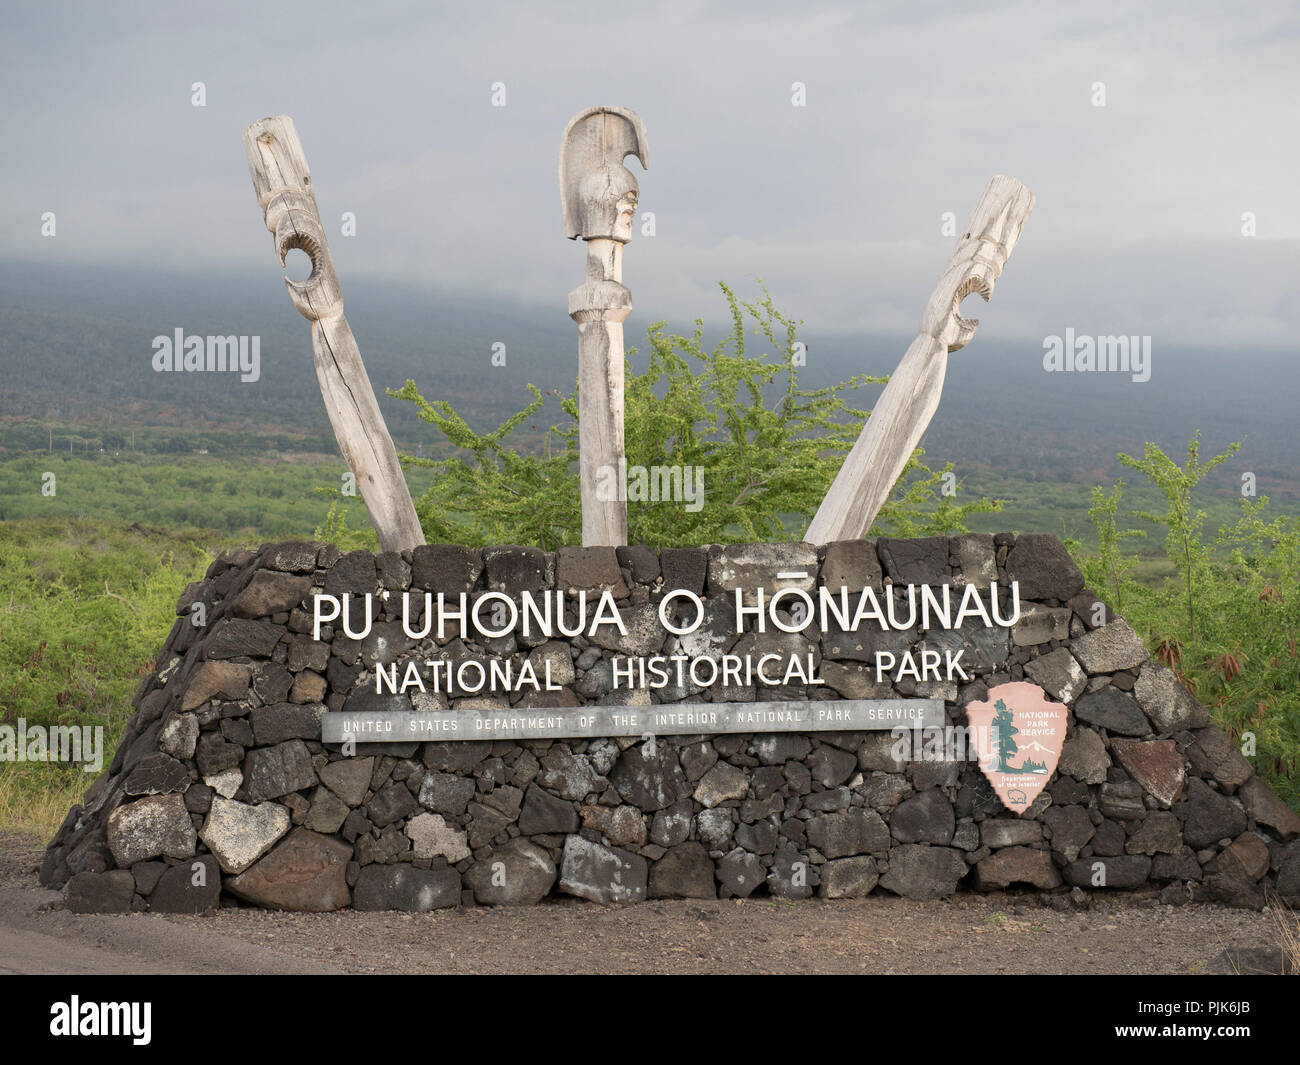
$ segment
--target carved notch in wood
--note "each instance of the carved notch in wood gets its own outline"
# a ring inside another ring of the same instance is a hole
[[[343,298],[313,191],[307,161],[291,117],[283,115],[261,119],[245,129],[244,142],[252,180],[282,267],[290,250],[301,249],[312,259],[311,275],[301,282],[285,277],[286,286],[297,310],[311,322],[315,367],[326,409],[341,451],[355,477],[377,533],[381,550],[405,550],[425,543],[401,467],[354,338],[343,314]]]

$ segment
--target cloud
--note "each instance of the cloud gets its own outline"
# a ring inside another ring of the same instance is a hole
[[[16,12],[0,47],[1,131],[10,149],[0,170],[0,223],[6,257],[152,265],[178,270],[267,271],[272,252],[251,194],[240,140],[244,124],[266,113],[293,113],[315,176],[321,209],[334,234],[343,210],[357,214],[357,237],[332,241],[340,276],[411,280],[434,291],[558,308],[581,279],[582,253],[563,238],[555,170],[560,131],[571,114],[592,102],[620,102],[640,111],[648,127],[652,168],[641,177],[643,210],[655,213],[657,236],[633,240],[625,276],[641,314],[678,320],[715,312],[714,282],[767,280],[779,302],[822,331],[912,332],[953,241],[939,232],[944,211],[964,220],[989,175],[1010,172],[1034,189],[1039,202],[989,309],[985,328],[1027,337],[1062,330],[1160,333],[1170,342],[1287,346],[1294,335],[1300,210],[1293,192],[1300,151],[1289,135],[1300,36],[1286,4],[1253,4],[1249,13],[1218,3],[1091,5],[1066,11],[1026,2],[961,11],[948,4],[826,5],[662,3],[614,10],[605,4],[430,6],[325,2],[303,9],[268,5],[88,5]],[[58,238],[40,237],[41,212],[58,213]],[[190,107],[192,82],[205,81],[208,106]],[[507,107],[490,106],[492,83],[506,84]],[[1259,236],[1241,236],[1243,213],[1255,213]],[[793,83],[806,85],[807,107],[790,106]],[[1091,106],[1096,82],[1105,83],[1106,107]]]

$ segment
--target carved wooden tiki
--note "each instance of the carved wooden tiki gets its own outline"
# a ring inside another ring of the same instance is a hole
[[[631,237],[639,194],[637,179],[622,163],[632,154],[648,169],[648,150],[644,126],[635,112],[619,107],[593,107],[580,112],[568,124],[562,137],[559,172],[566,236],[586,241],[587,249],[586,280],[569,295],[569,313],[579,327],[579,422],[582,534],[583,546],[621,546],[627,542],[626,504],[621,492],[608,490],[611,484],[621,484],[624,466],[624,350],[623,323],[632,308],[631,293],[622,283],[622,250]]]

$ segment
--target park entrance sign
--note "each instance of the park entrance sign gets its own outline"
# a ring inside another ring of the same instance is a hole
[[[916,899],[1010,888],[1062,895],[1123,890],[1260,907],[1267,891],[1300,902],[1300,822],[1168,669],[1149,659],[1141,638],[1091,593],[1054,536],[969,535],[921,539],[715,546],[685,549],[416,546],[412,551],[344,552],[330,544],[289,542],[223,556],[187,591],[111,763],[49,844],[41,875],[75,910],[191,912],[238,904],[307,911],[537,903],[556,894],[618,904],[647,898],[856,897],[879,891]]]
[[[286,542],[221,556],[185,595],[108,768],[70,812],[45,854],[41,882],[65,889],[72,911],[196,912],[239,903],[302,911],[531,904],[558,893],[611,904],[653,898],[856,897],[879,891],[916,899],[1026,886],[1051,894],[1138,889],[1173,903],[1199,899],[1260,908],[1268,891],[1300,904],[1300,822],[1167,667],[1149,660],[1142,638],[1093,595],[1058,539],[1031,534],[863,540],[939,404],[948,358],[972,341],[978,323],[958,313],[968,294],[989,299],[1035,202],[1028,188],[1001,174],[987,183],[925,307],[918,330],[800,543],[655,549],[626,545],[626,501],[601,491],[613,470],[625,470],[622,324],[632,306],[622,270],[640,199],[628,157],[649,163],[645,126],[626,107],[584,109],[563,130],[559,175],[565,236],[585,243],[585,280],[568,297],[578,329],[581,548],[427,545],[351,328],[302,146],[287,115],[252,123],[243,139],[257,201],[280,262],[296,247],[312,259],[309,277],[285,282],[294,307],[310,322],[317,380],[340,448],[361,490],[382,550],[342,552],[332,544]]]
[[[539,644],[578,637],[607,648],[610,691],[644,699],[567,715],[537,707],[513,708],[523,694],[564,693],[572,667],[561,657],[440,656],[373,665],[373,695],[396,697],[394,706],[375,708],[361,704],[322,717],[322,742],[617,737],[669,732],[681,735],[752,732],[847,731],[944,726],[942,699],[838,699],[819,670],[820,646],[806,634],[832,632],[863,647],[885,634],[961,631],[969,623],[1010,631],[1020,620],[1019,585],[1011,582],[1007,616],[1002,616],[997,581],[962,586],[915,584],[860,588],[817,586],[813,566],[775,573],[770,591],[761,581],[748,588],[743,581],[708,603],[696,588],[656,587],[655,602],[623,613],[611,587],[519,593],[519,601],[502,591],[470,593],[374,593],[313,596],[313,639],[338,621],[345,638],[364,641],[374,634],[376,610],[400,608],[400,635],[411,644],[432,638],[443,648],[454,638],[482,644],[519,639]],[[967,684],[974,678],[963,665],[965,646],[873,649],[867,665],[877,687],[906,679],[916,684]],[[679,702],[681,692],[714,692],[808,691],[824,698],[738,701],[732,696],[705,703]],[[451,708],[434,715],[408,711],[406,698],[414,694],[453,700],[487,695],[496,705]],[[749,632],[757,636],[744,655],[727,650]],[[620,650],[662,652],[666,638],[676,644],[676,653],[618,654]],[[655,695],[669,694],[668,702],[649,703]],[[583,548],[584,557],[607,552]]]

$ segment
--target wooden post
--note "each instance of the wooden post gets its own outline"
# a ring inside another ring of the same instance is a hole
[[[988,301],[1034,204],[1034,195],[1017,180],[999,174],[988,183],[926,308],[919,333],[899,363],[804,536],[805,542],[820,544],[865,537],[925,431],[939,403],[949,354],[963,348],[974,336],[979,320],[966,320],[959,315],[961,301],[973,291]]]
[[[313,271],[305,281],[285,280],[293,304],[312,324],[312,338],[318,382],[339,447],[356,479],[383,551],[398,551],[424,544],[424,537],[393,445],[354,338],[344,316],[343,299],[318,210],[305,155],[291,117],[283,115],[262,119],[246,127],[244,141],[253,183],[282,267],[289,249],[301,249],[310,256]]]
[[[617,107],[593,107],[580,112],[567,124],[562,138],[559,172],[566,236],[587,242],[586,280],[569,295],[569,313],[579,327],[579,423],[582,542],[584,546],[621,546],[627,543],[626,504],[619,489],[625,474],[624,427],[624,350],[623,323],[632,308],[631,292],[622,285],[622,256],[634,225],[639,192],[635,176],[622,164],[632,154],[648,169],[648,149],[643,122],[633,111]]]

